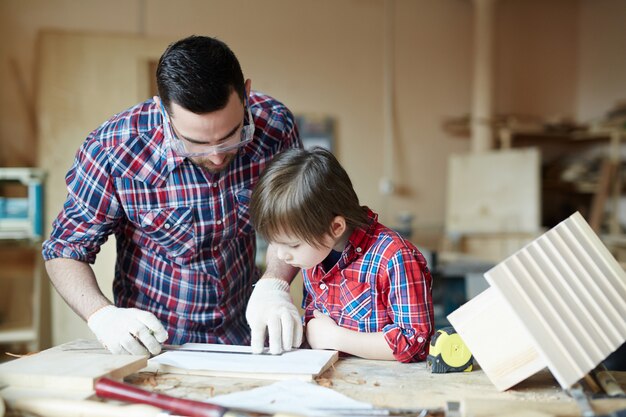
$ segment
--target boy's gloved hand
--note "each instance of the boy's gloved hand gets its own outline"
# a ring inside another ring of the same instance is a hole
[[[246,312],[246,318],[251,329],[251,345],[253,353],[262,353],[264,346],[267,328],[269,335],[270,354],[278,354],[299,347],[302,341],[303,330],[298,310],[293,303],[289,291],[289,284],[281,279],[263,278],[257,282],[249,300]]]
[[[88,319],[88,325],[99,341],[113,354],[147,355],[149,353],[156,355],[161,351],[161,343],[167,340],[168,334],[162,324],[152,313],[134,308],[120,308],[110,305],[95,311]]]

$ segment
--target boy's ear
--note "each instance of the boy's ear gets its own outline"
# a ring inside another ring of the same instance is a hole
[[[331,224],[331,234],[333,238],[337,238],[341,236],[345,231],[347,227],[346,221],[344,217],[342,216],[336,216],[333,220]]]

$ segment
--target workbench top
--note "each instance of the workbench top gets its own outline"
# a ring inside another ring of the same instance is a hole
[[[433,408],[444,407],[447,401],[460,401],[463,405],[467,416],[579,416],[580,412],[575,402],[563,391],[547,369],[542,371],[513,388],[499,393],[483,371],[476,369],[471,372],[444,374],[431,374],[425,362],[409,364],[386,361],[374,361],[348,357],[342,358],[331,368],[317,378],[316,383],[328,387],[357,400],[371,403],[381,407],[408,408]],[[189,399],[206,400],[218,395],[260,387],[273,383],[274,381],[237,378],[209,377],[169,374],[157,374],[150,372],[139,372],[127,377],[126,381],[143,388]],[[626,408],[626,399],[598,399],[591,402],[597,412],[603,413]],[[621,387],[626,388],[626,372],[613,372]]]

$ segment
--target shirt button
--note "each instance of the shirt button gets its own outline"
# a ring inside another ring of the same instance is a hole
[[[424,338],[421,336],[420,335],[417,339],[418,343],[420,343],[424,342]]]
[[[217,251],[218,250],[218,246],[214,246],[213,249],[213,251]]]
[[[165,223],[164,225],[165,229],[170,229],[171,227],[172,226],[168,223]]]
[[[361,247],[357,247],[356,250],[357,253],[361,253],[362,251]]]
[[[320,284],[320,289],[325,290],[327,289],[327,285],[323,283]]]
[[[217,223],[219,225],[223,224],[222,223],[222,221],[221,220],[217,220],[216,224]]]
[[[213,183],[212,186],[213,188],[214,186],[214,188],[218,186],[218,184],[217,183]]]

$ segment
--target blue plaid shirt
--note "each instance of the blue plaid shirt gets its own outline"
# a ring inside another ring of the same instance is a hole
[[[249,330],[243,314],[254,283],[260,274],[255,265],[255,234],[249,217],[249,198],[261,172],[273,156],[285,149],[302,146],[293,116],[285,106],[268,96],[252,92],[249,102],[255,125],[254,140],[240,149],[228,169],[218,173],[211,173],[174,154],[163,130],[162,114],[153,100],[147,100],[113,117],[90,134],[77,153],[72,167],[66,177],[68,195],[62,211],[54,222],[50,238],[43,245],[43,259],[68,258],[93,264],[101,246],[112,233],[116,236],[117,254],[113,287],[116,306],[134,307],[154,313],[168,330],[170,343],[177,344],[188,342],[238,344],[249,344]]]

